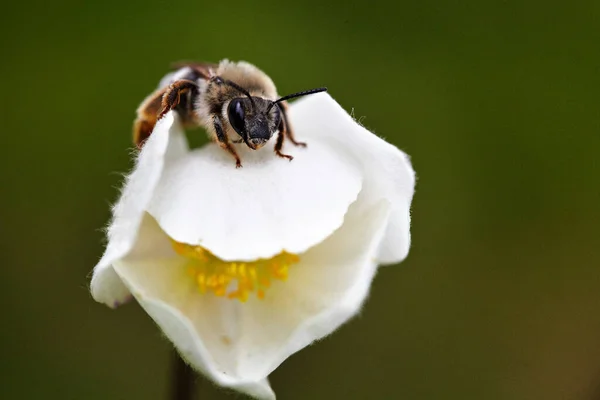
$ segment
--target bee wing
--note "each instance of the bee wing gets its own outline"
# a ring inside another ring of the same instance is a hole
[[[182,61],[171,64],[171,69],[178,70],[184,68],[190,68],[197,76],[197,78],[209,79],[214,75],[214,71],[216,71],[218,66],[217,64],[209,63],[201,63],[189,61]]]

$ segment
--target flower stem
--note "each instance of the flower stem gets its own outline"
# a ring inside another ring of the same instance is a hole
[[[195,375],[192,369],[184,362],[176,351],[173,351],[172,362],[172,371],[170,400],[193,400],[195,389]]]

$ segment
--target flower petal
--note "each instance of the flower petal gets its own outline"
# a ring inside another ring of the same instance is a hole
[[[165,232],[177,241],[205,247],[223,260],[251,260],[271,257],[285,250],[292,253],[300,253],[322,241],[341,225],[349,205],[356,200],[362,184],[361,174],[348,158],[323,142],[314,140],[307,149],[288,147],[284,151],[295,156],[292,163],[273,154],[273,142],[256,152],[243,145],[237,147],[244,167],[236,170],[233,158],[214,143],[191,152],[186,156],[167,165],[148,209]]]
[[[373,278],[377,269],[376,257],[390,214],[390,206],[385,200],[365,210],[357,203],[352,205],[342,227],[324,241],[300,256],[300,262],[290,268],[287,282],[277,282],[269,289],[263,301],[252,297],[246,305],[237,311],[241,331],[237,361],[237,374],[254,380],[269,374],[283,362],[286,358],[317,340],[331,333],[357,313],[367,296]]]
[[[114,272],[112,264],[129,252],[133,245],[137,235],[138,228],[147,205],[150,200],[161,175],[165,161],[174,158],[178,158],[187,152],[187,143],[179,122],[175,120],[175,113],[169,113],[158,122],[153,133],[147,141],[136,160],[136,164],[132,172],[127,178],[120,198],[113,209],[113,219],[107,230],[108,243],[103,256],[94,269],[91,284],[91,292],[94,299],[111,307],[115,307],[128,300],[130,296],[129,291]]]
[[[267,378],[259,379],[255,381],[240,379],[234,376],[230,376],[223,372],[215,370],[212,364],[206,362],[202,355],[208,352],[202,345],[193,326],[188,319],[175,308],[153,298],[139,297],[138,300],[140,304],[161,328],[166,336],[173,342],[183,358],[193,366],[197,368],[204,363],[202,370],[207,376],[221,386],[230,388],[247,394],[258,399],[264,399],[266,400],[275,399],[275,395],[270,386]]]
[[[275,395],[269,385],[266,375],[257,379],[244,379],[235,373],[234,359],[230,356],[234,350],[232,346],[233,336],[237,330],[235,320],[225,319],[221,315],[235,315],[235,308],[241,306],[238,302],[199,293],[193,279],[186,274],[185,260],[174,252],[168,237],[160,228],[153,218],[145,214],[135,246],[124,259],[114,262],[115,269],[141,305],[174,344],[184,359],[219,385],[231,388],[261,399],[274,399]]]
[[[415,174],[407,155],[394,146],[386,142],[360,125],[327,93],[308,96],[294,103],[290,108],[290,118],[295,128],[299,140],[307,140],[310,144],[317,140],[328,142],[330,146],[346,152],[360,169],[363,175],[363,190],[365,205],[375,203],[384,198],[388,200],[392,207],[390,219],[378,256],[379,263],[395,263],[403,260],[408,253],[410,245],[410,206],[414,192]]]

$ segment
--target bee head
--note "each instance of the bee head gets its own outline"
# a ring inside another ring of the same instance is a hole
[[[218,79],[220,83],[224,83],[236,89],[246,97],[235,98],[229,102],[227,113],[229,121],[234,130],[238,133],[247,146],[255,150],[261,148],[273,135],[277,130],[280,124],[282,116],[282,112],[278,104],[283,101],[293,98],[315,93],[326,91],[328,88],[319,88],[292,94],[280,98],[274,101],[259,97],[251,96],[249,92],[235,83],[227,80]]]
[[[229,103],[228,110],[228,117],[230,124],[248,146],[253,149],[258,149],[264,145],[273,135],[278,129],[281,119],[281,115],[279,107],[270,107],[273,102],[269,100],[258,97],[246,97],[244,98],[235,98]]]

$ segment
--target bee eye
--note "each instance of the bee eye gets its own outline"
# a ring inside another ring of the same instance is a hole
[[[245,121],[244,123],[245,115],[245,111],[241,99],[235,99],[230,102],[228,109],[228,113],[229,121],[232,126],[237,133],[241,136],[245,130]]]
[[[279,106],[275,106],[274,109],[274,118],[273,116],[274,125],[275,127],[279,127],[281,120],[281,115],[280,111]]]

